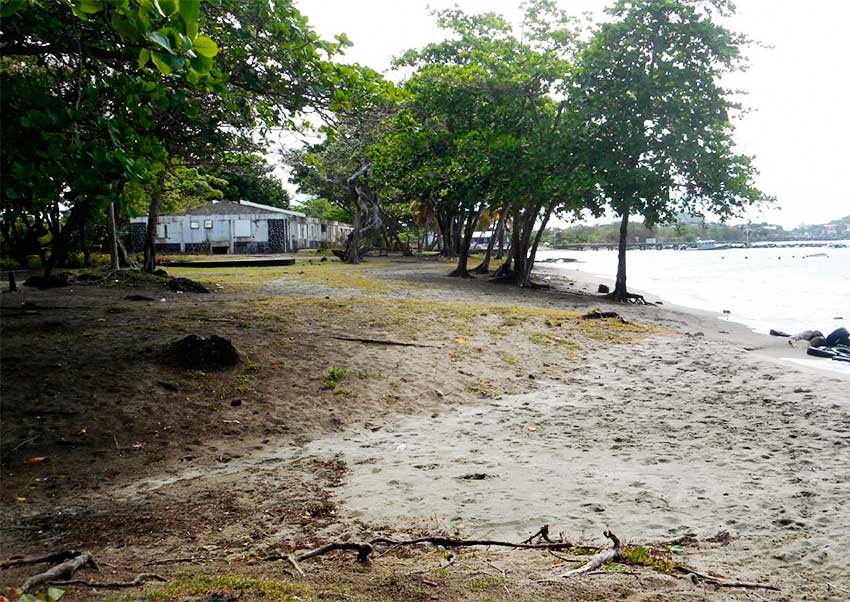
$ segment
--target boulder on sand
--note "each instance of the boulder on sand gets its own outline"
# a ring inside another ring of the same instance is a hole
[[[803,340],[810,341],[815,338],[825,336],[820,331],[816,330],[807,330],[798,334],[793,338],[796,340]]]
[[[835,330],[826,338],[826,346],[831,347],[839,345],[846,345],[850,346],[850,333],[846,328],[842,327]]]

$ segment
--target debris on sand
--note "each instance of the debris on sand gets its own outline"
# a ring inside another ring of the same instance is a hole
[[[207,337],[201,337],[197,335],[189,335],[170,344],[166,353],[166,357],[182,368],[193,370],[218,371],[232,367],[240,362],[240,354],[230,341],[222,337],[215,335]]]

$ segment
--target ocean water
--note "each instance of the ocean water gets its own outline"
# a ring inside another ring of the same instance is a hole
[[[767,333],[771,328],[794,334],[814,328],[826,334],[841,326],[850,328],[850,248],[755,248],[744,249],[688,251],[661,250],[627,251],[627,282],[630,290],[639,290],[658,297],[667,302],[717,313],[719,318],[745,324],[757,332]],[[564,257],[576,259],[578,263],[547,264],[568,275],[577,269],[610,280],[616,277],[617,251],[578,251],[540,250],[537,258]],[[807,257],[822,252],[827,256]]]

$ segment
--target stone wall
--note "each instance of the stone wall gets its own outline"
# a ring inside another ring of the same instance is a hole
[[[143,252],[146,235],[146,223],[131,223],[129,230],[129,243],[126,250],[130,253],[138,253]]]
[[[268,235],[269,239],[267,252],[276,253],[281,253],[286,251],[286,235],[285,220],[281,219],[270,219],[268,222]]]

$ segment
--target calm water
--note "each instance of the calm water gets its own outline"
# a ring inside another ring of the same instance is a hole
[[[683,251],[663,250],[629,251],[627,255],[627,276],[630,289],[639,289],[672,303],[715,312],[722,318],[745,324],[758,332],[766,333],[772,328],[793,334],[810,329],[820,330],[826,334],[841,326],[850,327],[850,248],[825,248],[758,248],[711,251]],[[541,251],[538,258],[567,257],[577,259],[580,263],[552,264],[567,275],[576,269],[612,280],[616,276],[617,251]],[[826,257],[805,257],[817,253],[826,253]]]

